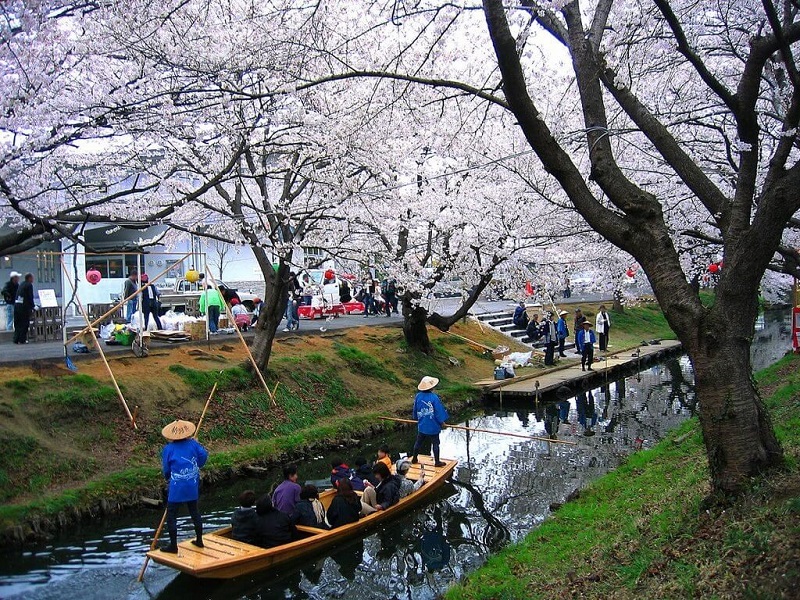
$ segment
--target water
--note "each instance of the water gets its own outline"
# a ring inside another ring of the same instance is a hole
[[[569,424],[560,424],[558,438],[577,442],[577,446],[557,445],[502,436],[445,430],[442,435],[442,456],[460,460],[452,484],[446,484],[425,507],[383,525],[368,536],[285,569],[276,575],[253,576],[231,581],[198,581],[151,563],[144,586],[134,582],[161,511],[144,510],[97,521],[32,550],[7,554],[0,563],[0,598],[55,599],[157,598],[161,600],[185,598],[212,599],[435,598],[454,582],[482,564],[488,554],[521,537],[547,517],[552,502],[563,502],[570,493],[619,465],[621,460],[640,446],[649,447],[693,413],[694,401],[691,366],[687,358],[677,357],[647,368],[635,375],[601,385],[591,391],[594,409],[578,414],[578,399],[565,399]],[[464,418],[461,423],[474,427],[545,436],[546,405],[489,406]],[[265,491],[280,476],[276,471],[261,479],[243,479],[206,491],[200,499],[207,530],[228,524],[229,512],[241,490]],[[784,317],[767,314],[760,326],[754,360],[767,364],[784,354],[789,338]],[[413,444],[414,431],[408,430],[379,439],[365,440],[360,449],[348,449],[344,457],[351,461],[358,452],[373,457],[377,446],[385,441],[400,452]],[[327,477],[330,454],[302,464],[301,478],[316,479]],[[181,521],[183,538],[193,535],[188,519]],[[586,438],[581,420],[596,433]]]

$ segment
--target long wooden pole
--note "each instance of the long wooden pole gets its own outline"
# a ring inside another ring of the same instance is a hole
[[[473,432],[501,435],[551,443],[558,443],[568,445],[577,445],[577,443],[569,441],[553,439],[542,437],[492,430],[447,424],[445,422],[442,427]],[[382,420],[413,424],[418,422],[414,420],[386,417],[378,417]]]
[[[210,403],[216,391],[219,382],[215,382],[213,387],[205,404],[193,438],[197,439],[199,432],[201,426]],[[166,521],[167,515],[167,510],[166,507],[164,512],[157,528],[150,546],[151,551],[155,549]],[[145,572],[148,566],[150,560],[150,556],[146,556],[144,563],[137,578],[137,582],[143,582]]]
[[[277,405],[274,395],[265,380],[241,332],[227,303],[223,301],[226,313],[230,323],[232,323],[239,338],[261,383],[265,389],[271,400],[273,407]],[[205,274],[211,281],[215,289],[220,295],[222,297],[215,279],[210,271]]]
[[[65,265],[62,254],[61,261],[61,266],[65,276],[75,296],[75,300],[77,305],[87,324],[88,329],[101,356],[115,389],[127,415],[134,429],[138,428],[116,379],[105,355],[89,318],[88,314],[84,308],[77,293],[75,284]]]
[[[87,327],[73,335],[70,339],[64,342],[65,346],[78,338],[96,325],[102,322],[107,317],[126,304],[130,300],[141,293],[144,289],[154,285],[156,281],[164,275],[176,265],[181,263],[189,257],[191,253],[187,253],[175,263],[173,263],[164,270],[155,276],[149,279],[148,283],[141,287],[137,291],[120,301],[105,313],[90,323]],[[62,256],[62,264],[63,262],[63,254]]]

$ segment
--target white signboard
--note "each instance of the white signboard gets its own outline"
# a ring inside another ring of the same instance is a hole
[[[40,305],[43,308],[51,308],[58,307],[58,303],[54,289],[39,289],[38,293]]]

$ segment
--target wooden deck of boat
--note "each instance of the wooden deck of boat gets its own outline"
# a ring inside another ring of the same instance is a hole
[[[521,375],[511,379],[501,380],[487,379],[478,381],[473,384],[482,390],[485,397],[492,399],[507,397],[534,397],[537,392],[536,384],[539,383],[538,394],[544,394],[565,385],[574,388],[576,382],[604,375],[613,371],[636,366],[644,360],[654,358],[658,355],[679,350],[681,346],[680,342],[673,340],[663,340],[657,345],[642,346],[638,349],[621,351],[613,354],[604,354],[604,360],[593,363],[593,371],[582,371],[579,362],[538,375],[534,373],[527,374],[523,368],[519,371]],[[601,353],[595,352],[595,356]]]
[[[420,455],[418,464],[412,466],[407,476],[411,480],[418,480],[423,464],[425,469],[427,483],[418,491],[404,498],[397,504],[384,511],[380,511],[362,518],[358,522],[331,530],[327,530],[298,526],[298,530],[306,537],[278,547],[266,549],[228,538],[230,528],[221,529],[204,535],[204,548],[198,548],[188,540],[178,543],[178,554],[165,553],[157,550],[146,553],[153,561],[200,578],[231,578],[268,569],[327,548],[361,533],[376,524],[421,503],[445,482],[457,465],[457,461],[444,459],[445,467],[435,467],[433,457]],[[336,490],[329,490],[320,494],[320,500],[327,510]]]

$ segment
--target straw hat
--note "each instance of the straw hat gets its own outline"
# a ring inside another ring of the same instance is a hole
[[[427,376],[423,377],[418,386],[418,391],[427,391],[432,389],[438,385],[439,379],[434,377]]]
[[[192,436],[196,430],[196,426],[192,422],[181,420],[176,420],[162,428],[162,436],[168,440],[175,441],[186,439]]]
[[[558,316],[563,316],[569,314],[568,311],[562,310],[558,313],[560,315]]]
[[[582,323],[583,326],[586,326],[591,327],[592,325],[591,321],[587,320]]]

